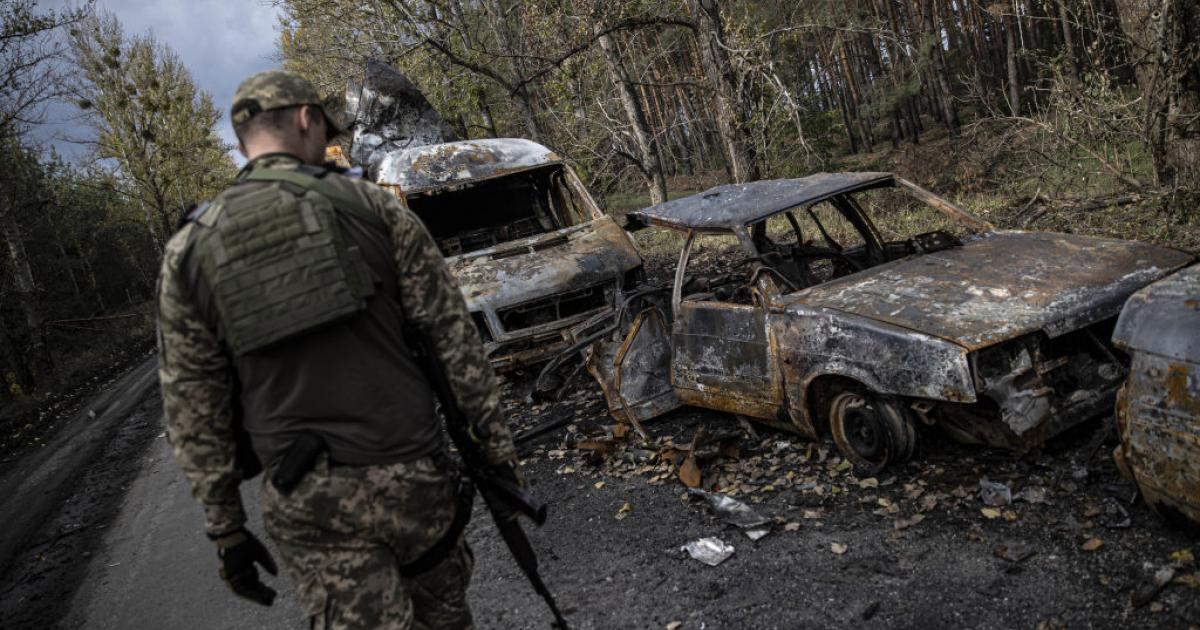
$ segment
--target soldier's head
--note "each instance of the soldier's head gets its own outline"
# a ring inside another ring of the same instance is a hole
[[[239,142],[239,151],[249,159],[266,153],[281,152],[294,154],[308,164],[321,164],[324,160],[325,147],[332,138],[341,132],[341,128],[326,110],[314,87],[309,81],[294,73],[282,70],[269,70],[252,75],[240,84],[235,93],[230,117]]]

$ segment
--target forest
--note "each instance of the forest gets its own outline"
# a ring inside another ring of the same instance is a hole
[[[523,137],[545,144],[566,157],[612,214],[656,203],[714,185],[840,170],[893,170],[952,199],[1000,226],[1115,235],[1194,249],[1200,245],[1200,3],[1195,0],[633,0],[606,3],[598,0],[276,0],[278,64],[308,76],[325,92],[337,97],[371,59],[399,68],[418,86],[462,138]],[[0,233],[4,242],[0,273],[0,419],[22,425],[46,399],[144,354],[153,345],[153,287],[162,246],[187,208],[221,190],[237,172],[232,150],[215,131],[229,121],[170,46],[149,34],[130,34],[101,4],[51,10],[32,0],[0,0]],[[53,104],[66,105],[86,128],[84,159],[67,161],[35,134]],[[30,431],[5,431],[4,440],[29,440]]]

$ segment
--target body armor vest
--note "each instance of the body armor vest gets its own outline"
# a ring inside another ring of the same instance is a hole
[[[374,293],[374,276],[356,246],[348,246],[338,226],[337,211],[349,214],[383,230],[383,222],[357,199],[313,174],[299,170],[258,169],[249,173],[240,184],[221,194],[196,220],[194,252],[211,291],[220,322],[220,334],[237,357],[325,325],[343,320],[365,309],[368,300]]]

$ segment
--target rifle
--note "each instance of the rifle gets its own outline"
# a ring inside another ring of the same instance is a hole
[[[469,435],[468,424],[452,391],[444,366],[434,350],[435,346],[427,336],[411,329],[407,336],[419,362],[430,382],[446,419],[446,427],[451,439],[463,461],[466,475],[479,491],[507,547],[536,592],[546,603],[555,619],[552,626],[561,630],[569,630],[567,623],[538,571],[537,557],[517,518],[523,514],[539,526],[545,523],[547,512],[546,506],[513,478],[500,475],[485,461],[476,443]]]

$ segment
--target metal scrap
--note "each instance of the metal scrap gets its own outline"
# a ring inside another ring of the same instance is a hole
[[[734,547],[715,537],[706,537],[689,542],[681,547],[681,551],[685,551],[693,558],[709,566],[717,566],[733,555],[735,551]]]

